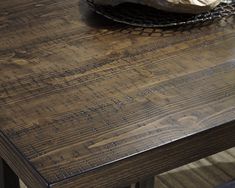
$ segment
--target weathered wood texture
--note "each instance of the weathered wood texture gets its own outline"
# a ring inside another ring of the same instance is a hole
[[[35,187],[99,187],[121,187],[155,174],[171,169],[230,147],[235,146],[235,40],[234,17],[204,27],[183,29],[166,30],[131,28],[106,21],[88,11],[83,1],[75,0],[21,0],[1,0],[0,5],[0,143],[0,155],[28,186]]]
[[[155,188],[200,188],[200,187],[205,188],[220,188],[227,185],[232,185],[232,183],[235,178],[235,148],[230,149],[197,161],[183,166],[167,172],[155,176]],[[23,184],[20,188],[26,188]],[[133,184],[131,188],[135,188]]]

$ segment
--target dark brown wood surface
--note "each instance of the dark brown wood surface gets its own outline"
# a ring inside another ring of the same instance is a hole
[[[0,7],[0,155],[28,186],[36,188],[50,187],[119,187],[176,167],[228,148],[235,145],[235,18],[231,17],[208,25],[189,28],[167,29],[166,30],[134,28],[112,23],[90,12],[83,0],[20,0],[1,0]]]

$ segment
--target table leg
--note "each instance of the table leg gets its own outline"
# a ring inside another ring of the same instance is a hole
[[[19,180],[17,176],[15,174],[5,162],[4,160],[0,158],[0,188],[17,188],[21,187],[19,185]]]
[[[147,179],[143,181],[139,182],[136,184],[136,188],[154,188],[154,177]]]
[[[135,184],[133,184],[130,186],[125,188],[154,188],[154,177],[151,178],[147,179],[143,181],[139,182]]]
[[[138,183],[134,184],[129,185],[131,186],[125,187],[123,188],[138,188],[136,186]]]

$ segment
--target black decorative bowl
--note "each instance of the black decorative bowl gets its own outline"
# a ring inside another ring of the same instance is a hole
[[[111,20],[122,23],[134,26],[145,27],[166,27],[177,26],[202,23],[206,22],[211,21],[225,17],[235,15],[235,0],[228,2],[223,2],[212,10],[204,13],[195,15],[196,14],[190,14],[174,13],[157,10],[153,8],[141,5],[128,3],[112,7],[113,6],[108,6],[98,5],[93,2],[93,0],[87,0],[88,4],[93,8],[95,12],[102,15]]]

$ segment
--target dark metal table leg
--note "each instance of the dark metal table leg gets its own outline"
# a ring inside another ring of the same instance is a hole
[[[130,185],[132,186],[126,187],[124,188],[154,188],[154,177],[147,179],[143,181],[137,183],[135,184]]]
[[[15,173],[12,171],[10,167],[6,164],[4,160],[0,158],[0,188],[17,188],[21,187],[19,185],[19,180]]]
[[[147,179],[138,183],[137,182],[136,188],[154,188],[154,177]]]
[[[129,185],[131,186],[125,187],[123,188],[138,188],[136,187],[138,183],[134,184]]]

